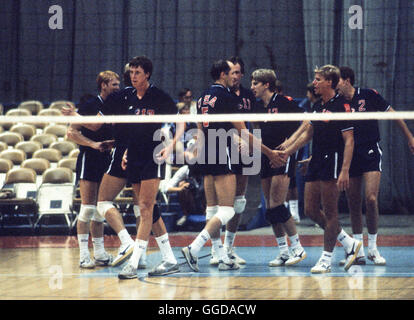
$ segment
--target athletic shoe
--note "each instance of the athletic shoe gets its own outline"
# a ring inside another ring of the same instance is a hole
[[[191,254],[190,247],[185,247],[181,249],[181,251],[186,261],[189,266],[193,271],[197,272],[199,271],[198,262],[198,257],[196,257]]]
[[[118,278],[123,280],[126,279],[132,279],[137,278],[137,269],[129,263],[124,266],[124,267],[118,275]]]
[[[289,253],[281,253],[283,254],[279,254],[274,260],[270,261],[268,265],[271,267],[275,267],[284,266],[285,264],[290,258],[291,257]]]
[[[220,260],[218,268],[219,271],[237,270],[241,267],[235,261],[231,260],[230,261],[229,263],[223,262],[225,261]]]
[[[157,266],[151,270],[148,274],[148,276],[162,276],[179,272],[179,268],[178,263],[172,263],[165,261],[163,261]]]
[[[303,247],[297,247],[292,249],[292,253],[290,257],[285,263],[286,266],[292,265],[296,264],[305,259],[307,255]]]
[[[95,262],[96,266],[107,266],[112,264],[113,260],[113,256],[105,251],[104,255],[102,257],[96,258],[95,256]]]
[[[382,257],[379,252],[378,249],[369,249],[368,252],[368,259],[374,262],[375,265],[386,265],[386,261],[385,258]]]
[[[311,269],[311,273],[317,274],[330,273],[331,271],[331,266],[326,260],[320,259],[319,259],[315,266],[312,268]]]
[[[354,265],[366,265],[366,262],[365,255],[363,247],[361,247],[355,260],[353,264]],[[346,258],[343,258],[339,263],[340,266],[344,266],[346,262]],[[346,256],[346,254],[344,255]]]
[[[246,261],[235,253],[234,248],[230,248],[228,252],[227,252],[229,259],[230,259],[236,262],[237,264],[242,265],[246,264]]]
[[[95,262],[88,256],[81,259],[79,263],[80,268],[88,269],[92,269],[95,268]]]
[[[113,261],[112,263],[112,267],[115,267],[121,264],[132,255],[134,248],[134,242],[131,243],[125,246],[121,246],[116,257]]]
[[[139,260],[138,267],[138,269],[146,269],[147,265],[147,257],[146,252],[143,252]]]
[[[346,271],[352,266],[355,261],[357,256],[358,256],[358,253],[362,246],[362,241],[354,240],[351,250],[348,252],[346,252],[346,261],[344,267],[345,271]]]
[[[212,247],[211,250],[211,257],[209,261],[209,264],[213,266],[218,266],[219,262],[219,258],[215,255],[215,252]]]

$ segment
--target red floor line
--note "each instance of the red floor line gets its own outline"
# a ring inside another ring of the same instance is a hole
[[[22,236],[18,237],[8,236],[0,237],[0,248],[6,249],[7,248],[76,248],[78,244],[76,236]],[[276,246],[276,242],[274,236],[270,235],[237,235],[235,242],[235,247],[263,247]],[[378,246],[414,246],[414,235],[392,235],[388,236],[379,236],[377,242]],[[174,235],[170,234],[169,238],[172,247],[183,247],[190,244],[194,239],[196,235]],[[323,246],[323,237],[319,235],[302,235],[300,238],[302,245],[307,247],[318,246]],[[119,247],[120,242],[117,236],[113,235],[105,235],[105,246],[108,248],[114,248]],[[149,247],[158,247],[155,240],[152,236],[149,243]],[[365,236],[363,244],[367,245],[367,239]],[[206,244],[210,246],[210,241]],[[92,245],[90,240],[90,247]]]

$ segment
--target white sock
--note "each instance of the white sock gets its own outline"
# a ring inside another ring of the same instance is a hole
[[[177,263],[177,261],[174,255],[170,245],[168,233],[166,233],[162,235],[156,238],[155,238],[160,249],[163,260],[172,263]]]
[[[294,235],[289,237],[292,249],[293,248],[300,247],[301,245],[300,240],[298,234],[296,234]]]
[[[236,234],[235,232],[231,232],[227,230],[226,229],[225,235],[225,239],[224,246],[228,252],[233,246]]]
[[[347,234],[342,228],[337,238],[337,240],[342,244],[346,251],[352,247],[354,239]]]
[[[288,248],[287,237],[285,236],[281,237],[276,238],[277,243],[281,254],[288,254]]]
[[[79,234],[77,235],[80,252],[80,256],[81,258],[84,257],[89,256],[89,252],[88,245],[89,234]]]
[[[377,249],[377,234],[369,234],[368,232],[368,246],[369,250],[373,250]]]
[[[127,245],[134,242],[133,240],[126,229],[122,229],[118,234],[118,236],[121,242],[121,245]]]
[[[142,253],[146,251],[148,243],[148,241],[142,240],[137,238],[134,244],[134,250],[130,259],[129,258],[129,263],[132,264],[135,269],[139,268],[138,267],[139,261],[142,254]]]
[[[225,251],[220,237],[216,239],[211,239],[212,245],[216,254],[217,258],[222,261],[226,263],[230,263],[230,260],[227,255]]]
[[[331,265],[332,256],[332,252],[323,251],[323,252],[320,259],[324,261],[330,265]]]
[[[191,243],[190,248],[191,254],[197,256],[198,256],[198,254],[201,249],[210,238],[210,236],[207,230],[205,229],[203,229],[197,236],[195,240]]]
[[[104,238],[102,237],[98,237],[100,238],[92,238],[92,240],[94,251],[94,257],[97,258],[98,258],[104,255],[105,253],[104,242]]]

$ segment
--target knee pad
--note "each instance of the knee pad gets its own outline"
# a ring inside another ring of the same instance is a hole
[[[217,205],[215,206],[208,206],[206,209],[206,220],[209,220],[214,217],[217,212],[219,208],[219,206]]]
[[[78,216],[78,220],[83,222],[88,223],[96,213],[97,207],[94,205],[87,205],[81,204]]]
[[[272,224],[283,223],[287,222],[291,216],[291,215],[290,211],[283,205],[281,205],[274,208],[267,209],[266,212],[266,220],[270,223]]]
[[[215,216],[221,221],[222,225],[225,225],[231,220],[235,213],[235,211],[233,207],[223,206],[219,206],[219,208]]]
[[[160,218],[161,216],[159,208],[160,207],[156,204],[155,203],[153,210],[153,224],[157,222]]]
[[[245,197],[246,196],[237,196],[235,197],[234,206],[235,214],[240,214],[244,212],[246,205],[247,201]]]
[[[105,219],[105,215],[107,211],[115,207],[112,201],[99,201],[97,204],[97,211],[100,216]]]
[[[105,220],[98,212],[97,210],[96,210],[91,220],[97,222],[103,223]]]
[[[133,208],[134,214],[136,218],[140,217],[140,207],[137,205],[133,205]]]

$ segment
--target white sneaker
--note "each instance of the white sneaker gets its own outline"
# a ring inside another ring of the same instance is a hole
[[[283,254],[279,254],[274,260],[270,261],[268,265],[271,267],[275,267],[284,266],[286,262],[287,261],[289,260],[291,256],[290,254],[282,253]]]
[[[129,263],[127,263],[118,275],[118,278],[121,279],[132,279],[137,278],[137,269]]]
[[[368,252],[368,259],[374,262],[375,265],[386,265],[386,259],[381,256],[378,250],[379,249],[369,249]]]
[[[220,260],[218,268],[219,271],[237,270],[241,267],[236,263],[236,262],[232,260],[228,263],[224,262],[225,261]]]
[[[353,264],[354,265],[366,265],[366,262],[365,255],[363,247],[361,247],[355,260]],[[340,266],[344,266],[346,263],[346,258],[343,258],[339,263]],[[345,251],[345,255],[346,257],[346,252]]]
[[[91,256],[86,256],[81,258],[79,264],[80,268],[88,269],[92,269],[95,268],[95,262],[89,257]]]
[[[311,273],[317,274],[330,273],[331,271],[331,266],[326,260],[320,259],[319,259],[315,266],[312,268],[311,269]]]
[[[347,271],[354,263],[362,246],[362,241],[354,240],[352,247],[350,251],[346,252],[346,261],[344,267],[345,271]]]
[[[297,247],[292,249],[292,253],[290,257],[285,263],[287,266],[296,264],[305,259],[307,255],[303,247],[299,246]]]
[[[219,260],[217,256],[216,257],[215,252],[212,248],[211,250],[211,257],[209,261],[209,264],[213,266],[218,266],[219,264]]]
[[[105,251],[103,255],[98,257],[99,258],[95,257],[94,258],[96,266],[107,266],[112,264],[113,260],[113,256]]]
[[[134,242],[131,242],[131,243],[125,246],[121,246],[118,251],[118,253],[116,257],[113,261],[112,263],[112,267],[115,267],[121,264],[122,263],[132,255],[134,248]]]
[[[237,264],[242,265],[246,264],[246,261],[235,253],[234,248],[229,248],[229,250],[227,252],[229,259],[230,259],[236,262]]]
[[[143,252],[140,258],[138,265],[138,269],[146,269],[147,265],[147,257],[146,252]]]

